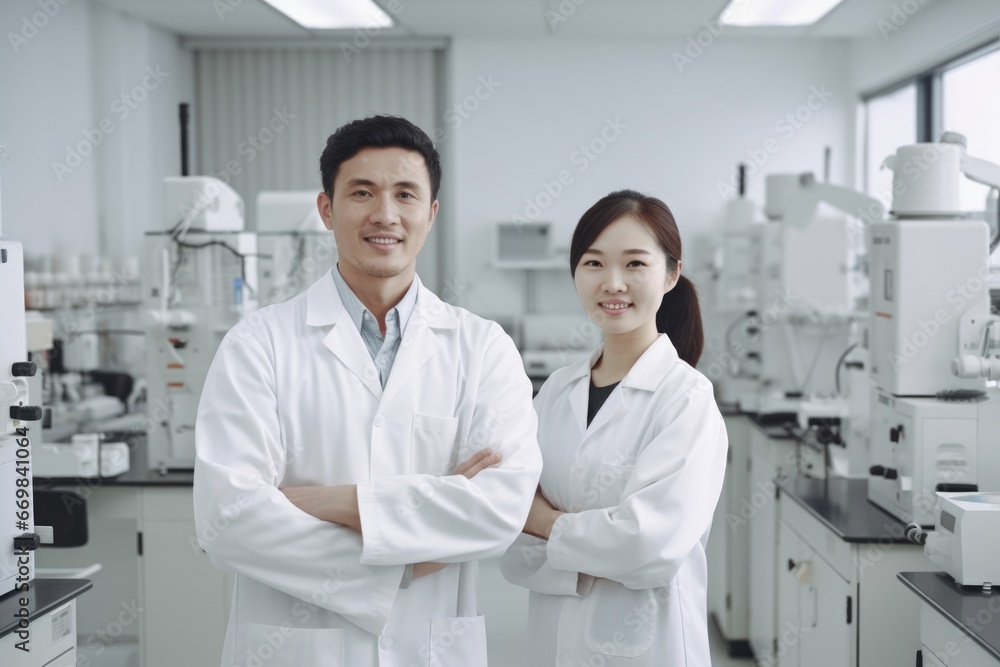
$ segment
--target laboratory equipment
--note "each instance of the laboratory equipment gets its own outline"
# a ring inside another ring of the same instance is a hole
[[[73,434],[70,443],[33,443],[33,462],[34,476],[49,479],[67,478],[78,479],[88,479],[117,476],[128,471],[130,466],[130,452],[128,444],[124,442],[104,442],[102,437],[99,433]]]
[[[211,232],[241,232],[244,228],[244,203],[239,194],[223,181],[210,176],[183,176],[179,177],[165,177],[164,182],[164,228],[172,230],[178,227],[188,231]]]
[[[847,216],[815,210],[821,202],[849,215],[858,205],[878,202],[839,186],[816,182],[811,173],[790,175],[778,174],[767,177],[767,222],[762,225],[760,244],[761,269],[757,281],[758,302],[740,328],[745,340],[756,340],[758,387],[740,397],[740,410],[754,415],[749,446],[749,491],[746,513],[749,595],[752,606],[748,628],[748,640],[756,656],[773,655],[776,641],[783,629],[778,622],[776,598],[779,522],[774,480],[786,477],[827,477],[827,459],[839,440],[844,440],[844,397],[837,390],[838,368],[843,379],[842,356],[859,334],[857,323],[864,320],[856,302],[863,297],[857,244],[852,244]],[[807,438],[794,428],[801,414]]]
[[[260,306],[284,301],[300,293],[330,270],[337,260],[337,247],[333,232],[325,227],[317,207],[317,193],[313,191],[264,191],[257,195],[257,239],[259,255]]]
[[[769,220],[762,227],[756,330],[759,336],[760,369],[757,413],[797,412],[796,401],[807,394],[833,394],[837,357],[848,344],[850,315],[855,306],[848,271],[853,264],[847,231],[847,216],[815,213],[795,217],[794,201],[804,186],[801,174],[772,174],[766,178],[767,198],[765,208]]]
[[[739,197],[726,202],[721,220],[713,235],[717,247],[712,274],[713,288],[702,295],[713,312],[706,313],[706,317],[716,319],[719,326],[705,326],[706,346],[701,365],[712,380],[718,401],[726,405],[737,405],[742,397],[754,393],[759,379],[759,338],[755,335],[739,337],[735,336],[741,325],[756,327],[762,237],[764,226],[755,216],[755,204],[745,197],[745,167],[739,165]]]
[[[30,439],[34,436],[34,423],[41,418],[41,408],[30,404],[28,379],[36,373],[35,365],[27,360],[27,351],[23,285],[23,252],[20,244],[0,238],[0,310],[4,323],[0,330],[0,497],[7,516],[0,524],[0,596],[18,589],[34,577],[34,551],[41,541],[35,531],[33,513]]]
[[[912,540],[924,544],[925,555],[941,567],[960,585],[981,587],[988,593],[994,583],[1000,585],[1000,560],[997,556],[1000,551],[1000,493],[939,493],[935,510],[936,531],[923,533],[915,523],[908,526]]]
[[[494,240],[494,264],[495,268],[517,269],[521,268],[526,269],[544,268],[551,265],[557,268],[568,268],[568,261],[557,252],[553,246],[552,224],[547,222],[510,223],[502,222],[496,225]]]
[[[194,465],[194,424],[205,376],[222,339],[232,326],[257,308],[257,243],[255,234],[235,230],[243,229],[242,202],[232,203],[239,196],[220,181],[205,183],[205,177],[191,177],[195,181],[182,188],[176,178],[167,179],[168,209],[166,219],[172,226],[165,231],[146,233],[144,245],[143,303],[146,317],[147,345],[148,416],[152,424],[148,436],[149,462],[154,469],[191,469]],[[185,211],[188,218],[198,223],[200,213],[188,215],[192,211],[204,211],[206,225],[214,230],[224,229],[229,231],[201,231],[186,227],[175,219],[177,211]],[[209,204],[203,204],[205,192],[220,192]],[[191,201],[181,200],[179,191],[188,192]],[[223,219],[222,212],[226,212],[233,219]]]
[[[871,376],[878,391],[872,392],[869,499],[904,521],[933,526],[937,491],[983,491],[1000,485],[1000,449],[991,444],[1000,423],[1000,394],[986,385],[992,353],[985,347],[993,324],[986,278],[989,271],[990,240],[988,222],[961,214],[957,190],[962,176],[1000,188],[1000,166],[967,156],[963,137],[946,132],[939,143],[902,147],[884,163],[894,171],[894,193],[892,217],[869,224],[871,278],[870,321]]]

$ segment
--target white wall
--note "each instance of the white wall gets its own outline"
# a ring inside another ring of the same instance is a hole
[[[674,55],[688,48],[688,41],[514,41],[454,40],[450,57],[446,109],[465,100],[464,117],[450,110],[444,117],[451,130],[449,150],[452,189],[443,203],[453,207],[454,247],[460,248],[454,270],[462,303],[484,314],[515,314],[523,311],[521,276],[501,274],[489,268],[492,226],[517,214],[530,219],[526,198],[545,205],[537,219],[555,222],[557,239],[567,245],[577,219],[592,203],[612,190],[629,187],[660,197],[673,209],[685,239],[708,229],[727,195],[720,194],[720,184],[731,182],[737,163],[758,156],[765,163],[750,180],[749,196],[763,201],[763,173],[822,169],[824,145],[834,147],[832,181],[844,184],[852,176],[851,129],[853,110],[845,41],[753,40],[729,38],[724,32],[689,63],[677,66]],[[542,278],[541,310],[575,311],[578,307],[566,272]],[[620,135],[592,162],[577,152],[580,146],[600,137],[610,118],[624,125]],[[544,183],[557,181],[561,171],[573,181],[547,203]],[[818,88],[831,95],[813,111],[803,107]],[[797,111],[809,119],[796,128],[782,118]]]
[[[65,162],[66,145],[82,140],[82,131],[93,126],[91,10],[87,2],[77,1],[64,6],[56,4],[60,11],[49,19],[34,2],[0,3],[0,24],[9,27],[0,49],[0,79],[3,83],[4,102],[0,107],[0,144],[6,146],[11,159],[1,161],[3,231],[6,237],[22,242],[27,254],[75,249],[80,252],[96,252],[98,240],[98,211],[95,162],[87,159],[61,182],[54,175],[51,162]],[[27,43],[12,44],[8,31],[27,35]],[[32,14],[43,28],[31,24]]]
[[[9,36],[0,52],[0,79],[6,84],[5,103],[0,109],[0,144],[6,145],[12,158],[0,164],[2,178],[4,234],[23,243],[28,257],[54,253],[105,254],[116,259],[140,253],[143,232],[161,225],[160,186],[163,176],[179,173],[178,102],[193,100],[193,68],[190,54],[180,50],[175,36],[87,0],[64,0],[52,17],[44,17],[37,3],[2,3],[0,10],[3,25],[23,28],[23,16],[44,26],[14,53]],[[147,66],[168,74],[158,82],[147,75]],[[70,149],[90,155],[67,157]]]
[[[192,52],[181,50],[176,36],[95,3],[93,33],[96,66],[93,78],[97,117],[111,119],[116,128],[97,155],[100,222],[103,250],[110,256],[141,255],[143,231],[163,228],[162,182],[166,175],[180,175],[180,133],[178,103],[189,102],[194,115],[194,68]],[[195,134],[193,122],[189,129],[189,164],[194,174]]]

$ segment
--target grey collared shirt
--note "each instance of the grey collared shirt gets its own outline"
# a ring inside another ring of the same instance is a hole
[[[379,376],[381,385],[384,389],[400,345],[402,336],[415,305],[417,296],[417,282],[415,278],[399,303],[386,314],[386,333],[383,337],[377,320],[350,288],[340,273],[338,264],[331,272],[340,297],[350,318],[358,328],[364,343],[371,356]]]

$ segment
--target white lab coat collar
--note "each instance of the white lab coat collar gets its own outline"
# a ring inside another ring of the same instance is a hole
[[[643,353],[620,383],[612,392],[588,426],[586,422],[589,402],[591,368],[603,352],[603,344],[594,350],[589,357],[573,367],[568,382],[572,387],[570,391],[570,402],[576,417],[580,431],[587,438],[611,420],[626,404],[623,388],[631,388],[651,392],[655,391],[679,357],[667,334],[661,334]]]
[[[458,327],[458,319],[449,312],[449,306],[422,285],[417,276],[417,301],[406,329],[403,333],[399,351],[383,391],[378,373],[356,326],[350,319],[334,282],[329,275],[324,275],[310,287],[306,295],[307,303],[306,323],[310,326],[325,327],[333,325],[322,343],[351,370],[360,382],[381,402],[389,399],[398,392],[426,360],[436,353],[440,344],[434,329],[453,329]]]
[[[657,340],[652,343],[636,362],[621,382],[621,386],[648,391],[654,391],[673,365],[679,358],[675,348],[667,335],[661,333]],[[570,383],[580,378],[589,377],[593,366],[603,352],[603,344],[595,349],[587,359],[581,361],[573,368],[569,379]]]

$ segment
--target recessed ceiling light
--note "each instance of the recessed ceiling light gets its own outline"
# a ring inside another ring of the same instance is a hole
[[[393,20],[371,0],[325,0],[321,3],[314,0],[263,0],[268,4],[284,14],[305,28],[318,29],[344,29],[377,27],[382,28],[393,26]]]
[[[815,23],[843,1],[841,0],[731,0],[720,16],[721,22],[728,25],[745,26],[795,26]]]

